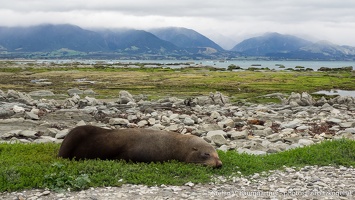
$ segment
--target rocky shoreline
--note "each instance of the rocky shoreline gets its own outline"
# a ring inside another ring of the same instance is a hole
[[[252,104],[246,103],[242,105],[231,104],[226,96],[218,92],[205,96],[183,99],[173,97],[161,99],[156,101],[148,101],[144,95],[133,96],[126,91],[121,91],[116,100],[110,101],[99,100],[94,98],[95,91],[82,91],[74,88],[68,91],[69,97],[61,102],[49,98],[54,94],[49,91],[34,91],[30,93],[24,93],[12,90],[5,92],[0,90],[0,142],[42,143],[47,142],[60,143],[71,128],[79,125],[90,124],[110,128],[150,128],[173,131],[185,134],[192,134],[202,137],[221,151],[233,150],[253,154],[262,154],[273,153],[313,144],[325,140],[342,138],[355,139],[355,99],[351,97],[322,98],[316,101],[307,93],[293,93],[289,96],[281,94],[271,94],[267,96],[277,96],[282,100],[282,104]],[[195,197],[193,193],[199,194],[209,188],[213,191],[216,187],[224,191],[239,190],[239,184],[234,183],[228,184],[222,182],[222,186],[212,185],[188,185],[171,190],[173,194],[169,199],[180,199],[175,195],[176,191],[192,190],[186,198]],[[176,188],[172,186],[149,188],[143,186],[128,185],[121,188],[107,188],[93,189],[92,192],[117,190],[125,198],[131,197],[122,192],[126,186],[129,191],[137,187],[149,192],[170,190],[165,188]],[[85,199],[79,191],[62,197],[49,191],[42,194],[38,191],[31,192],[38,195],[32,199]],[[219,199],[208,191],[201,199]],[[295,172],[291,170],[290,174],[301,173],[304,177],[313,175],[308,171]],[[246,188],[242,191],[265,191],[261,188]],[[140,199],[156,198],[160,199],[160,195],[152,196],[139,197]],[[255,177],[258,182],[264,180],[268,184],[268,178]],[[4,198],[15,198],[16,195],[2,194]],[[323,172],[328,171],[327,167],[313,167],[309,169],[324,169]],[[349,173],[355,175],[353,168],[345,168]],[[274,176],[280,176],[285,172],[276,172]],[[340,169],[329,167],[333,173]],[[350,184],[354,185],[354,179],[349,177]],[[333,177],[329,183],[338,181]],[[319,188],[326,190],[331,189],[324,186]],[[349,200],[349,195],[340,197]],[[290,184],[296,180],[291,179]],[[103,199],[99,197],[92,198]],[[355,189],[343,187],[347,189]]]

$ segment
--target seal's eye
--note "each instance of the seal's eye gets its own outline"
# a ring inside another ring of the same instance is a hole
[[[202,158],[206,159],[210,157],[210,154],[208,153],[202,153]]]

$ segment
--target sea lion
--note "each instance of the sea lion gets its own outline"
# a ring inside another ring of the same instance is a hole
[[[162,162],[170,160],[176,160],[182,162],[200,164],[217,168],[221,167],[222,163],[216,151],[211,145],[201,138],[193,135],[185,135],[172,132],[149,129],[123,129],[111,130],[89,125],[79,126],[71,130],[62,142],[58,155],[59,157],[73,159],[94,159],[98,158],[103,159],[122,159],[127,161],[140,162]]]

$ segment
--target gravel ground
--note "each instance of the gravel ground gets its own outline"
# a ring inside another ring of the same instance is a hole
[[[218,183],[204,184],[198,184],[188,183],[183,186],[169,186],[163,185],[151,187],[140,185],[134,185],[126,184],[120,187],[91,188],[87,190],[70,192],[57,193],[52,191],[42,190],[32,190],[0,194],[0,199],[10,199],[47,200],[51,199],[96,200],[119,199],[192,199],[196,200],[219,199],[314,199],[355,199],[355,168],[325,166],[321,167],[315,166],[307,166],[300,169],[290,168],[273,171],[269,174],[255,174],[249,177],[237,177],[227,180],[223,177],[216,177]]]

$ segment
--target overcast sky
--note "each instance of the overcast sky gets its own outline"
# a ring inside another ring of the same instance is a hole
[[[217,42],[221,39],[220,35],[226,36],[238,42],[251,36],[256,36],[266,32],[277,32],[285,34],[291,34],[314,40],[326,40],[338,44],[355,46],[355,0],[177,0],[173,1],[163,0],[0,0],[0,26],[35,25],[45,23],[67,23],[77,25],[84,28],[97,27],[113,28],[120,27],[125,27],[139,29],[174,26],[193,29],[209,37]]]

